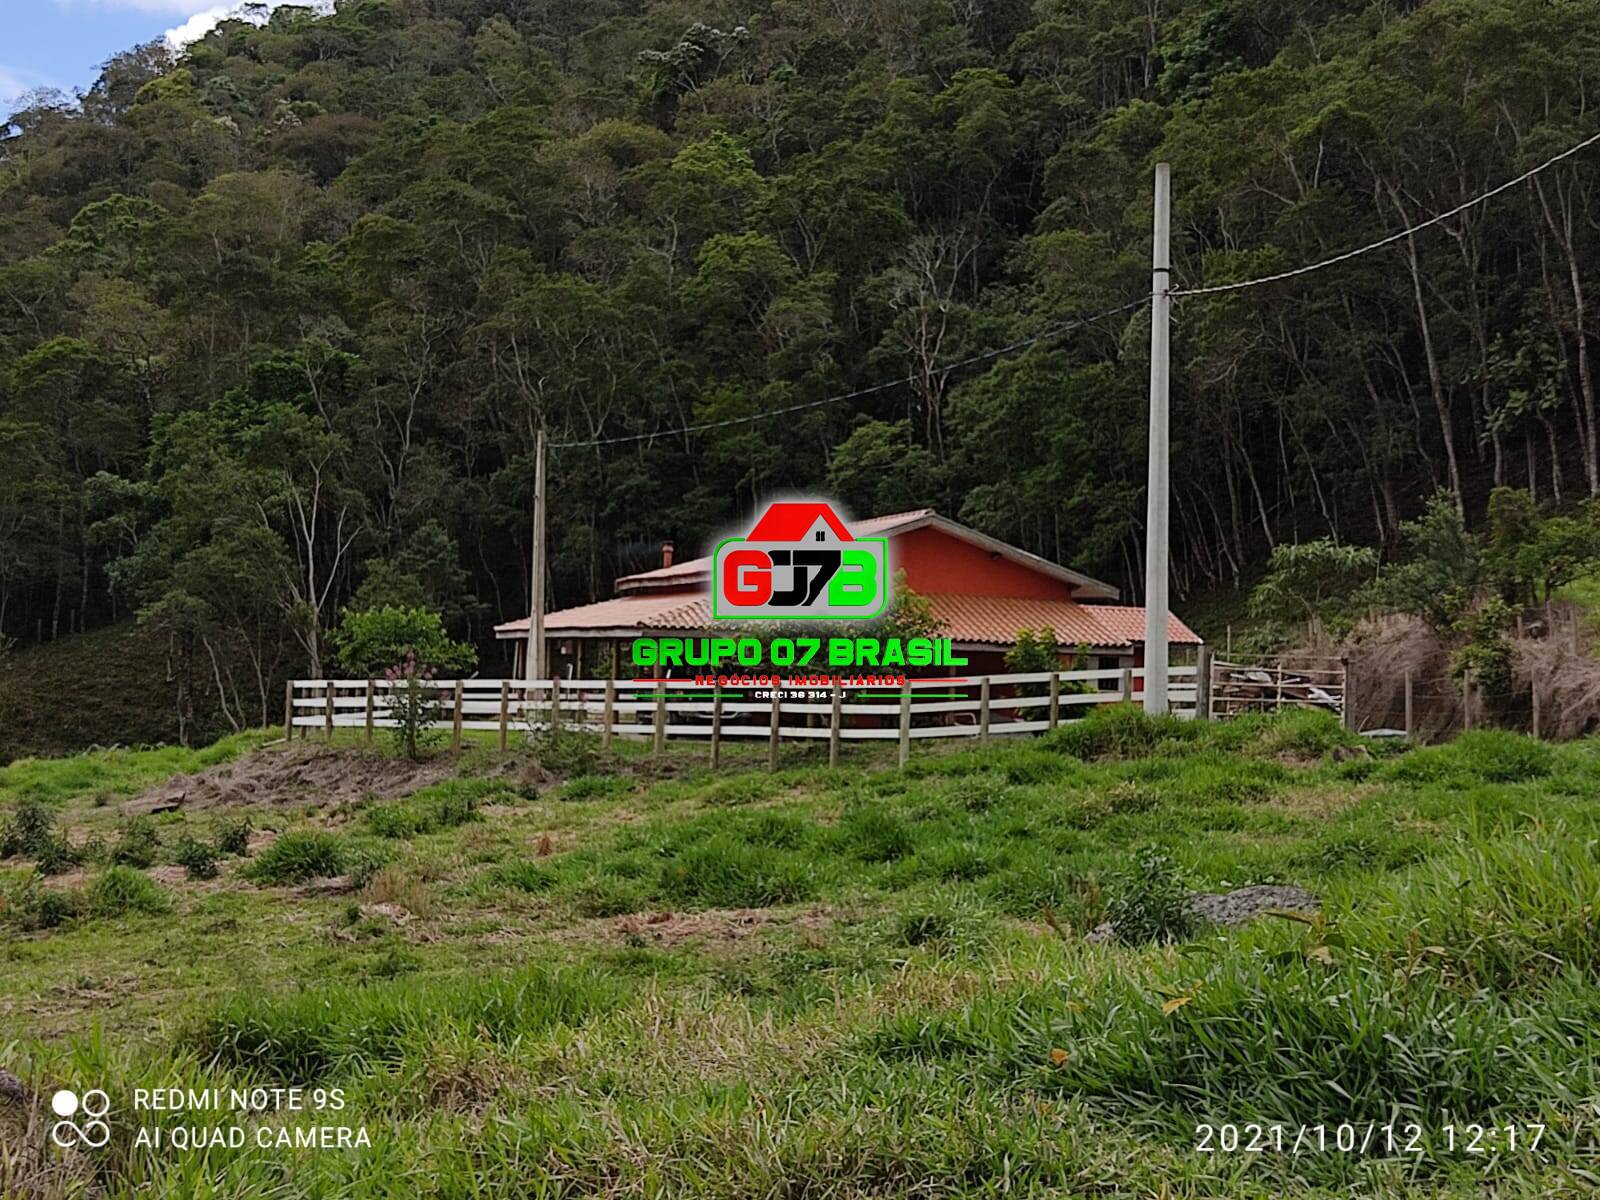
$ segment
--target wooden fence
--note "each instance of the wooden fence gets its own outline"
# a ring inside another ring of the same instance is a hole
[[[717,761],[723,739],[766,739],[774,763],[780,741],[828,741],[832,763],[843,741],[897,740],[902,764],[914,739],[974,738],[983,743],[994,737],[1040,733],[1088,712],[1091,706],[1133,700],[1142,668],[1013,674],[953,679],[912,680],[903,686],[784,682],[777,687],[743,686],[732,690],[688,679],[592,680],[523,680],[467,679],[430,682],[456,752],[466,730],[495,732],[503,749],[513,736],[555,728],[597,733],[607,747],[614,737],[649,739],[658,753],[667,739],[708,740],[712,762]],[[335,729],[359,729],[370,739],[375,729],[394,727],[389,694],[397,685],[384,680],[321,680],[294,680],[285,687],[285,725],[305,737],[317,730],[330,737]],[[1203,679],[1195,665],[1170,667],[1169,698],[1174,715],[1189,717],[1206,708]]]
[[[1250,712],[1275,712],[1287,708],[1317,708],[1334,714],[1349,727],[1352,715],[1348,703],[1348,665],[1342,658],[1298,656],[1269,656],[1242,663],[1201,655],[1210,665],[1209,708],[1207,715],[1214,719],[1226,719]]]

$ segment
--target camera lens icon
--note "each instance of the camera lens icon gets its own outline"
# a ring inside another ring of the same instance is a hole
[[[98,1150],[108,1144],[111,1134],[109,1123],[105,1119],[110,1111],[109,1095],[101,1089],[90,1089],[81,1096],[69,1089],[60,1089],[51,1097],[51,1109],[60,1120],[51,1128],[51,1140],[62,1149],[80,1146]]]

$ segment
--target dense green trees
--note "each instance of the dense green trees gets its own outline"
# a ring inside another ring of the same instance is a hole
[[[989,532],[1137,588],[1141,576],[1145,314],[1137,308],[954,373],[946,364],[1138,298],[1148,287],[1149,163],[1174,162],[1179,282],[1232,281],[1342,251],[1458,203],[1594,131],[1600,12],[1579,0],[1051,0],[948,4],[931,0],[771,0],[687,9],[668,0],[341,0],[333,16],[282,5],[259,25],[233,19],[179,56],[148,46],[118,57],[80,103],[32,97],[0,144],[0,632],[28,641],[134,612],[168,630],[197,682],[241,722],[268,708],[274,672],[325,669],[327,631],[351,602],[441,607],[454,635],[482,643],[491,622],[524,611],[532,441],[541,422],[558,442],[646,434],[622,445],[560,449],[551,460],[553,601],[564,605],[603,596],[613,575],[646,565],[664,537],[691,548],[778,490],[831,488],[862,513],[931,503]],[[1429,232],[1306,279],[1181,301],[1175,315],[1174,511],[1177,592],[1236,582],[1281,544],[1313,539],[1390,544],[1438,486],[1476,521],[1494,484],[1525,486],[1538,504],[1573,503],[1600,490],[1594,330],[1595,158],[1585,154]],[[689,436],[655,432],[760,414],[903,375],[909,382],[847,403]]]

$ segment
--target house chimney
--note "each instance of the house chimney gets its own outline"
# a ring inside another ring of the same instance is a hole
[[[661,568],[667,568],[673,566],[674,550],[674,543],[669,540],[662,543],[661,554]]]

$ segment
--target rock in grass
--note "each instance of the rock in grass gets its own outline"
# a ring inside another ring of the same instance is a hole
[[[0,1068],[0,1102],[22,1105],[27,1103],[28,1097],[28,1089],[21,1079],[7,1070]]]
[[[1290,910],[1310,914],[1320,907],[1317,897],[1305,889],[1289,885],[1251,885],[1225,893],[1193,893],[1187,905],[1200,920],[1226,926],[1237,926],[1247,923],[1268,910]]]
[[[1197,919],[1210,924],[1225,926],[1241,926],[1270,911],[1283,910],[1311,914],[1320,908],[1319,900],[1313,893],[1295,886],[1262,884],[1243,887],[1227,893],[1191,893],[1186,906]],[[1116,940],[1116,931],[1109,920],[1097,926],[1086,935],[1086,941],[1098,943],[1110,942]]]

